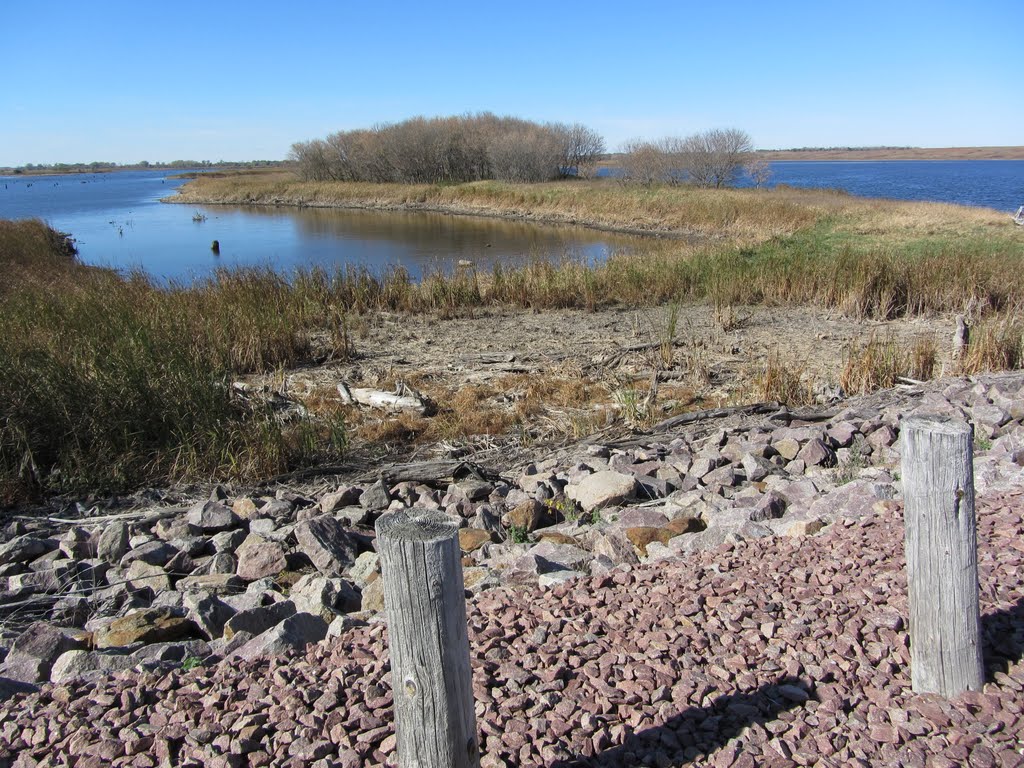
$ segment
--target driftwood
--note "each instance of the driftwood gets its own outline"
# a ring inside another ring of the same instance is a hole
[[[811,422],[826,421],[831,419],[839,413],[839,410],[833,409],[818,409],[808,408],[791,410],[783,406],[776,412],[767,417],[770,420],[789,424],[794,421]]]
[[[951,356],[953,361],[959,361],[965,356],[969,343],[969,328],[963,315],[958,315],[956,319],[956,329],[954,333],[953,343]]]
[[[650,432],[654,433],[669,431],[684,426],[704,421],[724,418],[735,415],[756,415],[777,412],[781,405],[776,402],[762,402],[753,404],[705,410],[682,414],[659,422],[651,427]]]
[[[86,526],[115,521],[135,520],[136,525],[144,527],[165,518],[176,516],[187,512],[187,508],[177,507],[157,511],[145,510],[93,517],[66,518],[62,517],[43,517],[13,516],[13,519],[22,520],[44,520],[51,523]]]
[[[428,415],[433,411],[428,399],[403,383],[399,383],[394,392],[387,392],[382,390],[369,388],[350,388],[342,381],[337,387],[343,402],[388,410],[410,410],[422,416]]]
[[[663,342],[650,342],[623,347],[605,355],[597,361],[597,365],[605,367],[613,367],[619,364],[625,356],[632,353],[646,351],[660,348]],[[673,341],[672,345],[674,348],[675,344]]]

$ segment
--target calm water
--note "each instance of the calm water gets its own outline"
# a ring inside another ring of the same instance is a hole
[[[188,282],[221,266],[266,265],[288,271],[302,267],[356,264],[378,271],[401,264],[415,276],[438,269],[449,270],[461,259],[485,268],[499,261],[507,266],[536,259],[580,258],[592,263],[607,258],[615,249],[628,248],[633,239],[572,226],[543,226],[500,219],[464,217],[435,213],[251,207],[170,205],[158,202],[185,182],[153,170],[70,176],[0,177],[0,218],[42,217],[56,228],[75,236],[83,262],[125,269],[140,268],[157,277]],[[220,256],[211,253],[212,240],[220,242]],[[197,210],[208,218],[201,223],[192,220]]]
[[[185,182],[162,171],[128,171],[67,176],[0,177],[0,218],[40,217],[76,238],[84,262],[125,269],[140,268],[157,277],[188,282],[221,266],[267,265],[284,270],[314,266],[361,265],[377,271],[399,264],[417,276],[436,269],[448,270],[461,259],[486,268],[497,262],[515,264],[534,259],[574,258],[600,262],[617,249],[628,249],[636,239],[567,226],[542,226],[520,222],[429,213],[280,208],[170,205],[158,202]],[[1010,213],[1024,203],[1024,161],[891,161],[883,162],[774,162],[772,184],[843,189],[855,195],[947,202],[990,207]],[[212,240],[220,241],[220,256],[211,253]],[[201,223],[191,220],[198,210],[208,218]]]

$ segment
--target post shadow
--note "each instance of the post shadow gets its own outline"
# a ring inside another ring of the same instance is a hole
[[[1024,596],[1013,605],[1000,611],[983,615],[981,619],[981,632],[986,682],[993,682],[995,672],[1006,673],[1010,666],[1024,658]]]
[[[599,768],[663,763],[666,758],[671,766],[682,766],[714,752],[751,725],[768,723],[782,712],[800,707],[807,701],[815,698],[808,685],[798,678],[785,677],[753,691],[720,695],[708,707],[690,707],[660,725],[629,734],[622,744],[608,748],[590,757],[580,755],[553,763],[549,768]],[[661,752],[661,762],[655,762],[654,756]]]

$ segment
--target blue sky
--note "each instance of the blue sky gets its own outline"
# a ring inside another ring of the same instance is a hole
[[[2,0],[0,9],[0,166],[58,162],[282,159],[293,142],[412,116],[487,111],[545,121],[583,122],[603,134],[611,150],[627,139],[681,135],[716,127],[744,128],[758,147],[902,145],[929,146],[1024,145],[1024,58],[1020,0],[841,2],[587,2],[329,2],[138,2]]]

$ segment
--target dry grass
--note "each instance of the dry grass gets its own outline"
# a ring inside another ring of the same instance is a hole
[[[848,395],[861,395],[880,389],[893,387],[903,378],[919,381],[929,380],[934,375],[938,359],[938,351],[934,337],[917,338],[909,348],[893,338],[879,339],[873,335],[864,343],[850,345],[844,354],[844,361],[839,384]]]
[[[777,350],[768,356],[759,374],[755,377],[754,387],[757,398],[764,401],[775,401],[793,407],[806,405],[814,402],[813,388],[804,379],[804,371],[803,366],[783,358]]]
[[[972,329],[969,344],[960,365],[961,373],[972,374],[991,371],[1019,369],[1024,361],[1024,323],[1019,312],[1013,311],[999,317],[990,318],[979,327]]]

